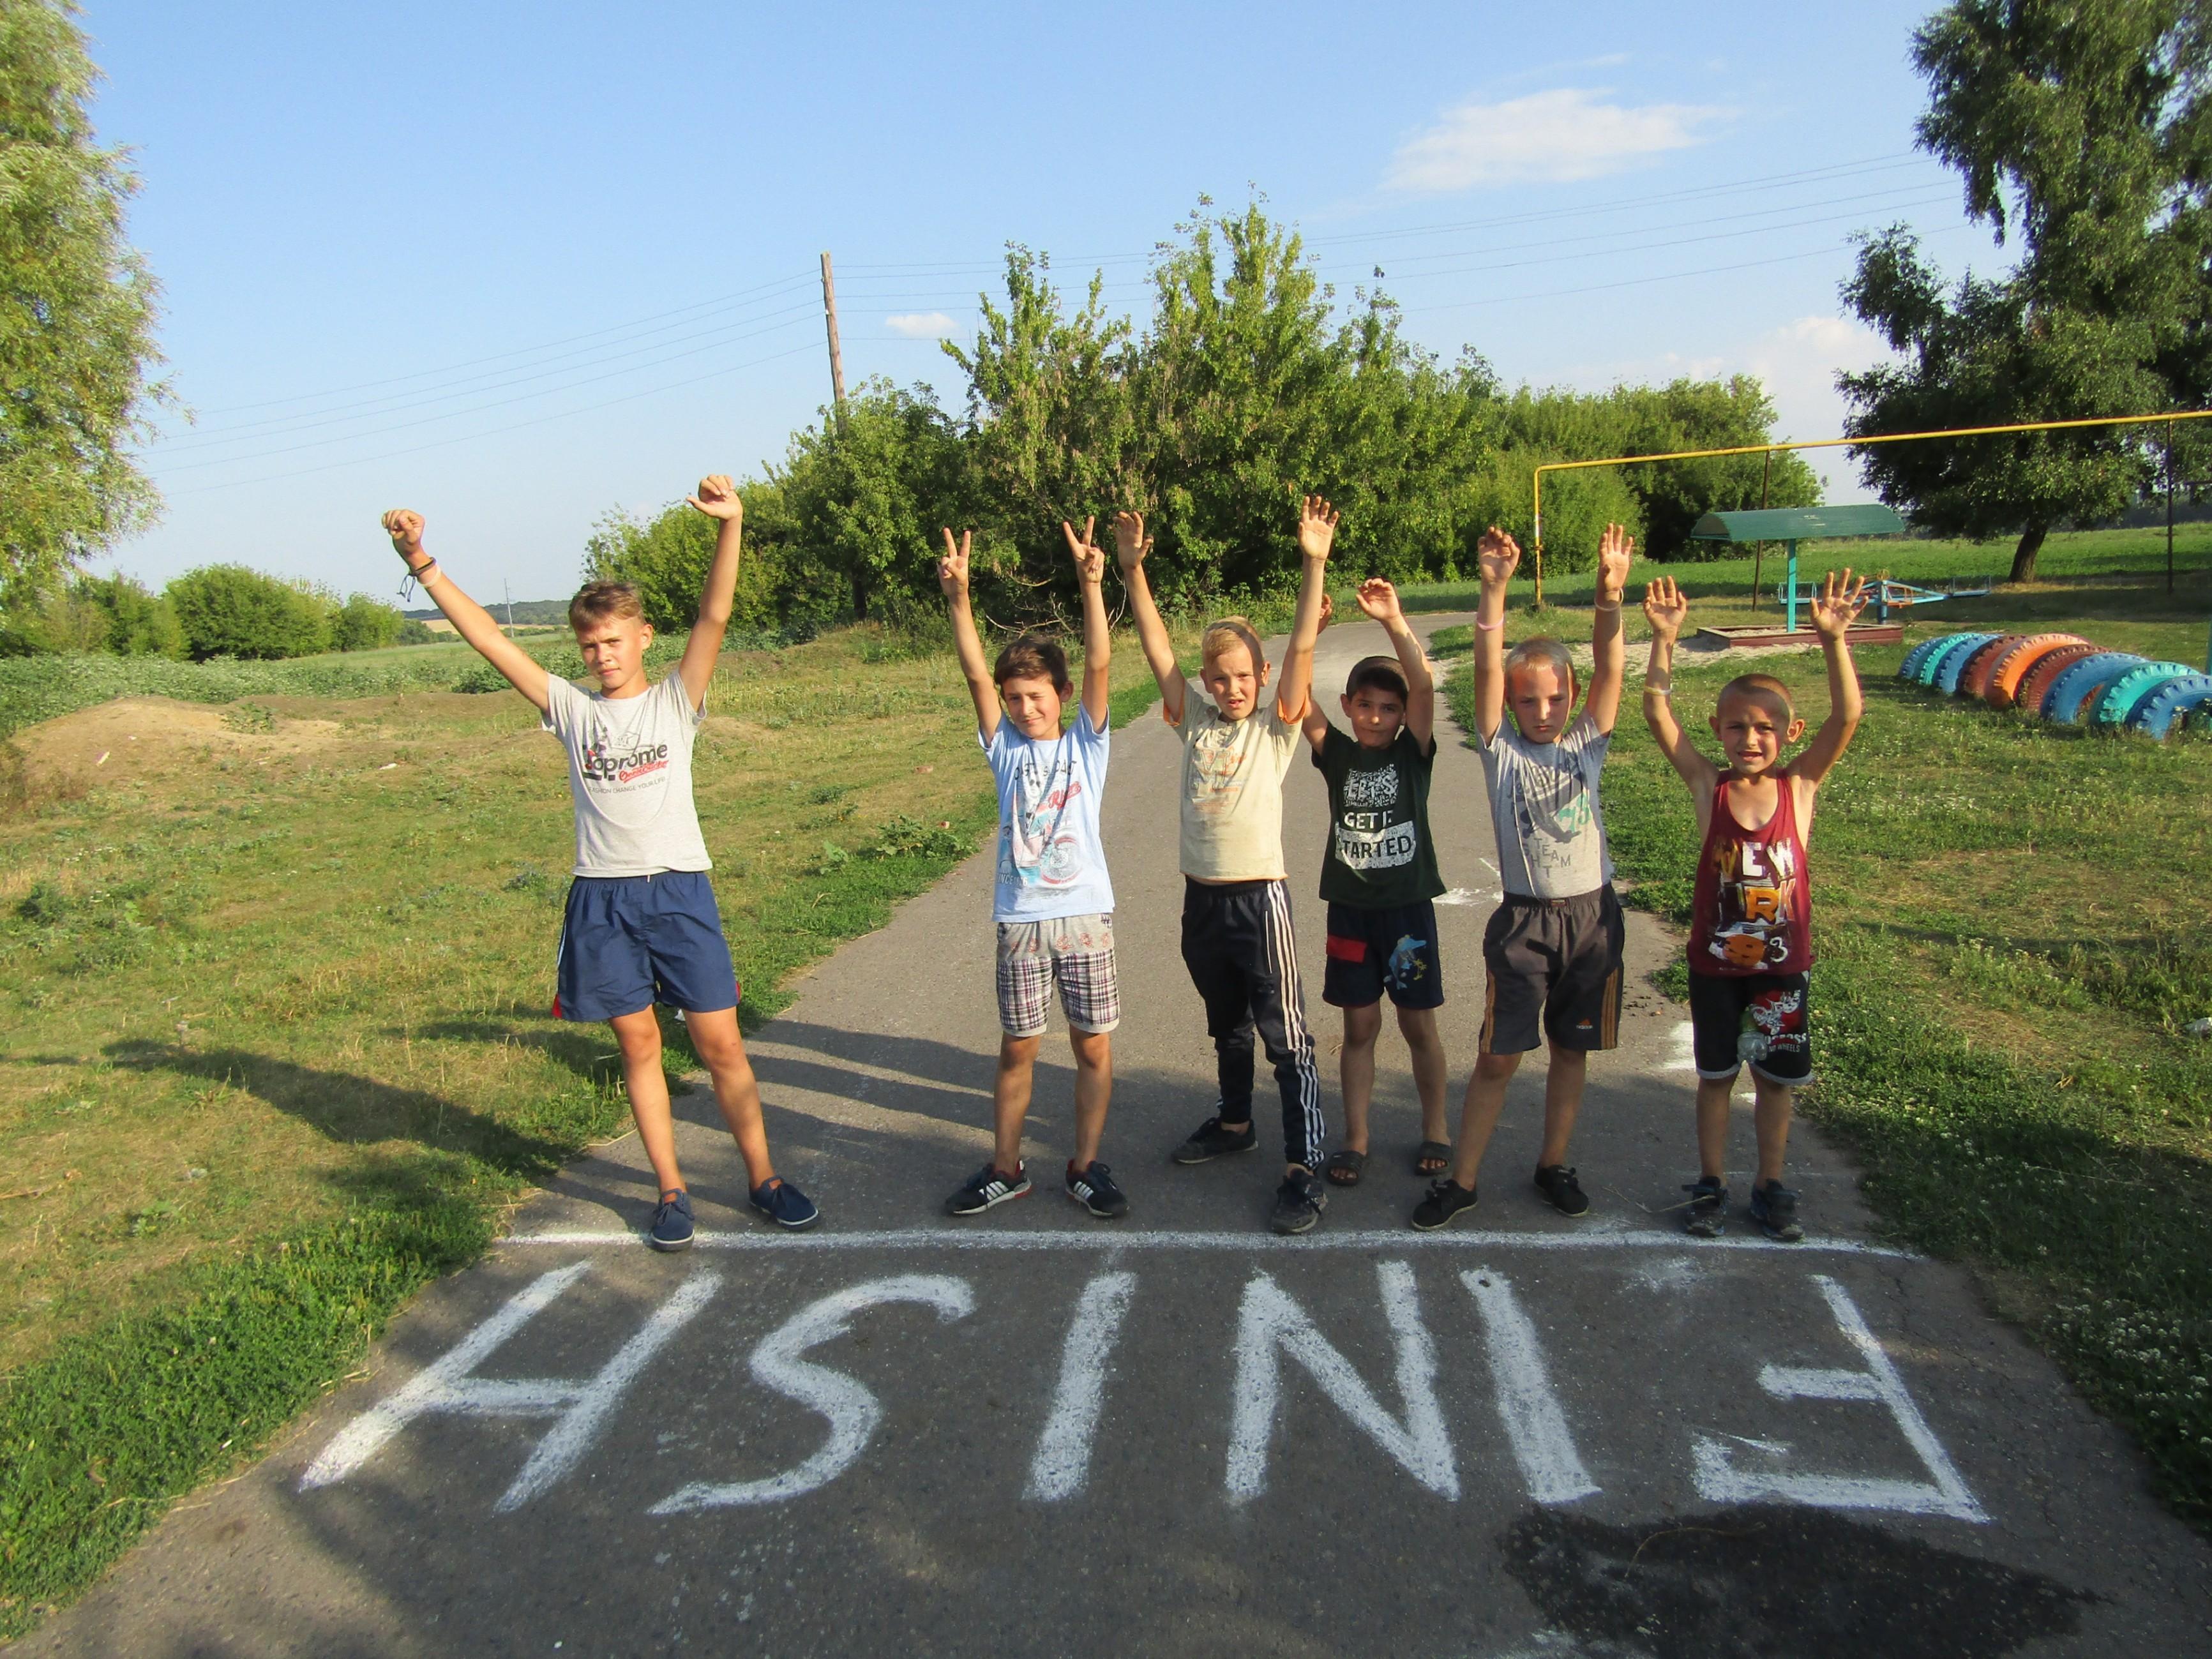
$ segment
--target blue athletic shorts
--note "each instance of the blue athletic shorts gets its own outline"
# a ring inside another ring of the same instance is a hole
[[[1433,1009],[1444,1001],[1433,902],[1426,900],[1413,905],[1376,909],[1331,902],[1328,907],[1323,1002],[1334,1006],[1363,1007],[1378,1003],[1386,991],[1397,1008],[1412,1010]]]
[[[556,1017],[598,1023],[663,1003],[691,1013],[734,1008],[741,996],[708,876],[705,872],[666,872],[635,878],[575,878],[568,892],[557,960]]]

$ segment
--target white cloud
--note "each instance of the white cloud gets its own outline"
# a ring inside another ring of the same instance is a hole
[[[1620,171],[1644,157],[1694,146],[1705,140],[1702,130],[1731,112],[1720,107],[1670,104],[1625,107],[1606,89],[1559,88],[1490,104],[1470,102],[1448,111],[1436,125],[1403,143],[1390,160],[1385,187],[1411,193],[1448,193],[1493,185],[1580,180]]]
[[[923,313],[895,314],[886,318],[885,325],[893,333],[910,338],[923,339],[948,337],[957,331],[957,325],[948,314],[939,311]]]

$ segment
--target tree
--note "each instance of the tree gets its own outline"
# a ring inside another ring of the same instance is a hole
[[[96,145],[87,107],[97,77],[68,0],[0,0],[0,593],[50,592],[60,573],[151,520],[158,498],[128,452],[146,434],[145,407],[167,394],[146,375],[161,360],[154,344],[157,288],[140,257],[123,239],[124,205],[138,186],[122,152]]]
[[[398,641],[405,619],[397,608],[367,594],[355,593],[333,611],[331,619],[331,643],[337,651],[349,652],[382,649]]]
[[[237,565],[215,565],[196,569],[174,579],[165,591],[182,627],[189,654],[197,661],[217,656],[246,659],[276,659],[313,654],[329,650],[331,640],[331,605],[324,595]]]
[[[101,618],[101,636],[96,647],[118,655],[178,657],[184,655],[184,635],[175,611],[167,599],[155,594],[129,575],[118,574],[105,578],[82,576],[71,586],[72,598],[92,607]]]
[[[1913,62],[1931,85],[1930,106],[1917,127],[1921,145],[1963,174],[1968,213],[2021,250],[2010,273],[1946,283],[1903,226],[1866,240],[1844,298],[1906,361],[1838,379],[1853,409],[1850,435],[2133,414],[2200,404],[2212,386],[2212,304],[2206,282],[2212,231],[2205,192],[2212,186],[2212,40],[2196,0],[1956,0],[1915,33]],[[2106,428],[1874,447],[1856,452],[1869,483],[1927,529],[1979,538],[2016,533],[2012,580],[2033,580],[2038,550],[2053,525],[2114,517],[2151,478],[2145,429]]]

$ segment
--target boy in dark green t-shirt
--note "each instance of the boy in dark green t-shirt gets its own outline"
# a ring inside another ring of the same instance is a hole
[[[1424,1139],[1414,1158],[1416,1173],[1433,1176],[1449,1166],[1444,1100],[1446,1066],[1434,1012],[1443,1001],[1432,900],[1443,893],[1426,815],[1434,757],[1434,685],[1424,650],[1406,623],[1393,584],[1376,577],[1364,583],[1356,596],[1361,611],[1384,626],[1396,658],[1370,657],[1353,666],[1340,702],[1353,728],[1350,736],[1334,727],[1310,699],[1302,728],[1329,788],[1332,817],[1319,889],[1328,908],[1324,1000],[1344,1010],[1340,1080],[1346,1118],[1345,1145],[1328,1161],[1326,1176],[1337,1185],[1357,1185],[1364,1170],[1382,995],[1388,990],[1407,1043],[1422,1109]]]

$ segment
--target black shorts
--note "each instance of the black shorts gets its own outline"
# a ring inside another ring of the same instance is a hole
[[[1508,894],[1486,926],[1483,945],[1488,987],[1480,1050],[1486,1054],[1516,1054],[1535,1049],[1546,1037],[1559,1047],[1590,1052],[1615,1047],[1621,1006],[1625,925],[1617,896],[1609,884],[1591,893],[1556,900]]]
[[[1326,1004],[1340,1007],[1364,1007],[1378,1003],[1385,991],[1399,1009],[1434,1009],[1444,1002],[1433,902],[1426,900],[1413,905],[1375,909],[1331,902],[1327,913],[1326,964],[1322,995]]]
[[[1755,1073],[1776,1084],[1799,1087],[1813,1077],[1809,1025],[1809,977],[1808,974],[1730,975],[1692,973],[1687,976],[1698,1076],[1709,1081],[1732,1079],[1747,1060]]]

